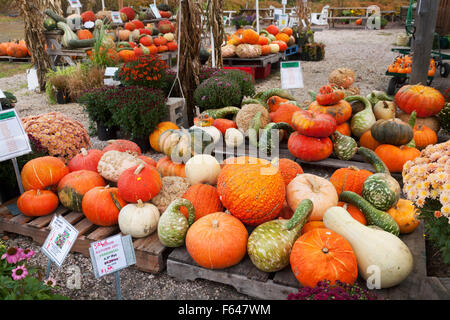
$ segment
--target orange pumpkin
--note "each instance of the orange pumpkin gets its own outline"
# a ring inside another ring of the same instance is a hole
[[[119,56],[121,61],[126,62],[124,63],[129,62],[135,60],[136,56],[134,51],[132,50],[122,50],[120,51],[119,52]]]
[[[8,48],[10,44],[9,42],[4,42],[0,43],[0,56],[6,56],[8,55],[7,50],[8,52]]]
[[[247,247],[248,233],[241,221],[231,215],[221,212],[217,212],[204,216],[192,224],[188,230],[185,241],[188,253],[197,264],[205,268],[212,269],[223,269],[238,264],[244,257],[247,251]]]
[[[285,34],[287,33],[279,32],[281,33],[278,33],[275,37],[277,40],[285,42],[287,44],[289,41],[289,35]]]
[[[336,127],[336,131],[340,132],[342,134],[347,136],[351,136],[351,130],[350,126],[348,122],[343,122]]]
[[[21,174],[22,183],[25,190],[38,189],[45,189],[49,187],[56,186],[59,182],[65,175],[69,173],[69,169],[68,168],[63,161],[58,158],[50,156],[45,156],[43,157],[36,158],[27,162],[22,169]]]
[[[300,110],[302,110],[297,106],[292,104],[286,103],[284,103],[279,106],[276,111],[272,112],[269,113],[269,114],[271,121],[276,123],[281,122],[285,122],[292,126],[292,118],[294,113]]]
[[[58,207],[59,201],[57,195],[52,192],[48,190],[41,190],[29,190],[20,195],[17,201],[17,207],[24,215],[33,217],[38,216],[43,216],[51,213]]]
[[[392,208],[390,208],[387,212],[395,221],[398,225],[400,229],[400,233],[403,234],[410,233],[416,229],[420,223],[420,222],[417,218],[419,214],[419,210],[417,209],[412,201],[404,199],[400,199]]]
[[[158,143],[160,135],[165,131],[169,129],[179,129],[179,128],[175,123],[168,121],[164,121],[159,123],[154,131],[150,134],[149,139],[150,144],[153,149],[158,152],[161,152]]]
[[[162,187],[162,181],[160,175],[155,167],[148,165],[141,164],[141,165],[134,166],[123,171],[119,177],[117,184],[118,191],[123,200],[129,202],[137,203],[139,199],[144,202],[148,201],[158,194]]]
[[[329,280],[332,285],[337,280],[344,283],[352,284],[356,281],[358,273],[356,257],[350,244],[345,238],[331,230],[324,228],[316,228],[299,237],[292,248],[290,259],[291,267],[294,274],[298,281],[304,286],[311,287],[315,287],[319,281],[325,280]]]
[[[122,152],[127,152],[136,153],[137,155],[141,155],[142,153],[140,147],[135,143],[129,140],[119,139],[115,140],[112,140],[108,141],[108,145],[103,149],[103,152],[108,152],[106,151],[114,150]]]
[[[288,102],[290,100],[277,96],[271,96],[267,101],[267,103],[269,107],[270,112],[275,112],[280,107],[282,103]]]
[[[376,140],[372,137],[371,130],[366,130],[361,136],[359,141],[360,145],[360,146],[373,150],[375,150],[381,143]]]
[[[276,41],[272,41],[271,44],[278,44],[279,46],[279,51],[282,52],[286,51],[287,49],[287,43],[283,41],[279,40],[274,40]]]
[[[360,195],[362,194],[362,190],[364,181],[373,173],[369,171],[352,166],[347,168],[341,168],[336,170],[329,179],[329,180],[334,186],[339,196],[343,191],[352,191]]]
[[[137,157],[142,160],[147,163],[147,164],[156,168],[157,164],[157,162],[153,159],[152,158],[147,156],[142,155]]]
[[[80,40],[88,39],[92,39],[93,37],[93,35],[89,30],[85,29],[81,29],[77,31],[77,35]]]
[[[305,224],[302,229],[301,232],[302,235],[314,229],[319,228],[325,228],[323,221],[319,220],[321,221],[310,221]]]
[[[286,186],[299,174],[305,173],[304,172],[301,166],[296,162],[289,159],[283,158],[278,161],[278,166]]]
[[[103,154],[103,151],[95,149],[86,150],[85,148],[82,148],[79,154],[71,159],[68,165],[69,171],[71,172],[79,170],[83,170],[83,169],[92,171],[97,172],[98,163]]]
[[[129,31],[134,31],[136,29],[136,25],[132,22],[126,22],[124,26],[125,29]]]
[[[343,207],[353,218],[359,222],[364,225],[367,225],[367,221],[363,213],[355,206],[354,205],[343,202],[338,202],[338,206]]]
[[[166,45],[159,45],[161,46],[157,46],[158,52],[165,52],[169,50],[168,46]]]
[[[417,112],[417,117],[424,118],[438,114],[444,106],[445,102],[444,96],[437,90],[428,86],[424,86],[420,84],[414,85],[405,85],[399,89],[394,98],[394,101],[399,108],[410,115],[414,110]]]
[[[321,105],[316,101],[314,101],[309,105],[308,110],[315,112],[321,113],[325,113],[331,115],[336,121],[337,125],[341,124],[349,120],[352,114],[352,110],[351,106],[348,102],[344,100],[340,100],[339,102],[333,105],[325,106]]]
[[[151,46],[147,46],[148,51],[149,49],[149,54],[157,54],[158,52],[158,48],[154,45],[149,45]]]
[[[243,43],[252,44],[258,44],[259,38],[260,38],[259,34],[255,31],[251,29],[246,29],[242,34],[242,41]]]
[[[176,42],[175,41],[171,41],[166,44],[166,45],[168,49],[168,51],[176,51],[178,48],[178,46]]]
[[[257,45],[258,44],[262,46],[270,44],[269,43],[269,39],[267,37],[260,35],[258,41]]]
[[[288,36],[292,36],[293,35],[293,31],[292,28],[288,27],[286,27],[282,29],[281,32],[287,34]]]
[[[87,219],[95,225],[104,226],[110,226],[118,224],[118,218],[120,210],[127,204],[120,196],[117,188],[107,186],[105,187],[95,187],[89,190],[84,196],[82,202],[82,210]]]
[[[230,164],[223,167],[219,175],[217,185],[217,189],[224,207],[228,209],[231,213],[245,224],[254,226],[275,219],[281,210],[285,197],[285,186],[283,178],[278,169],[270,164]]]
[[[414,128],[414,133],[413,138],[417,149],[421,150],[422,149],[423,149],[429,145],[436,144],[437,142],[437,136],[436,132],[425,125],[415,125]]]
[[[27,48],[24,40],[20,40],[20,41],[13,42],[9,47],[7,51],[9,56],[15,57],[18,58],[23,58],[27,56],[28,56],[28,50]]]
[[[271,163],[269,161],[264,159],[247,156],[243,156],[239,157],[230,157],[228,158],[223,161],[223,165],[231,164],[235,164],[239,165],[244,164],[267,164]]]
[[[267,32],[275,36],[279,33],[279,29],[276,25],[272,24],[270,25],[266,28],[266,30]]]
[[[162,36],[158,36],[158,37],[153,38],[153,43],[157,46],[159,46],[166,45],[168,41],[167,40],[167,39]]]
[[[189,187],[187,191],[184,193],[183,198],[189,200],[193,204],[195,211],[195,221],[208,214],[219,212],[223,212],[223,207],[218,194],[217,189],[213,186],[205,184],[196,184]],[[182,207],[180,210],[186,217],[188,220],[188,212],[186,208]]]
[[[375,152],[379,157],[387,166],[390,172],[394,172],[401,173],[403,169],[403,166],[407,161],[412,160],[420,156],[420,151],[415,148],[409,147],[405,145],[399,147],[391,145],[386,144],[382,144],[375,149]]]
[[[167,156],[166,156],[157,161],[157,165],[156,167],[161,176],[175,176],[186,177],[185,172],[185,164],[179,163],[175,163]]]
[[[301,160],[306,161],[318,161],[323,160],[329,157],[333,150],[333,145],[329,137],[319,138],[309,137],[301,134],[297,132],[293,132],[289,137],[288,142],[288,149],[292,155]]]
[[[262,45],[261,48],[261,54],[263,55],[267,55],[271,54],[272,50],[270,46],[271,45]]]

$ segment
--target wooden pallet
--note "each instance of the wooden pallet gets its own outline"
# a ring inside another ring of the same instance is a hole
[[[17,62],[31,62],[31,57],[22,58],[18,58],[9,56],[0,56],[0,61]]]
[[[167,260],[167,271],[168,275],[182,281],[200,279],[205,279],[211,281],[233,286],[239,292],[258,299],[285,300],[290,292],[295,293],[301,286],[294,276],[289,265],[279,272],[269,273],[261,271],[253,265],[247,254],[239,264],[229,268],[218,270],[207,269],[196,265],[184,246],[175,249],[171,252]],[[441,300],[450,299],[450,278],[426,277],[426,259],[422,225],[420,225],[412,234],[399,236],[412,251],[414,259],[414,267],[409,277],[396,287],[376,291],[377,295],[383,299],[398,300],[408,299],[412,300],[419,299],[426,299]],[[365,281],[358,277],[358,283],[365,288]]]
[[[224,66],[245,67],[266,67],[269,63],[272,64],[280,61],[283,56],[280,52],[276,54],[271,54],[266,56],[262,56],[255,58],[240,58],[236,57],[230,58],[223,58],[223,62]]]
[[[91,223],[82,213],[76,212],[72,212],[68,209],[60,206],[52,214],[40,217],[28,217],[21,214],[14,216],[6,206],[16,203],[16,199],[7,202],[0,207],[0,232],[8,232],[30,237],[40,245],[42,245],[50,231],[49,224],[55,214],[60,214],[79,231],[79,235],[71,251],[81,253],[86,257],[90,257],[89,252],[90,243],[120,233],[118,226],[104,227],[97,226]],[[137,239],[133,239],[136,258],[136,267],[143,271],[153,273],[158,273],[164,270],[167,257],[171,250],[162,245],[159,240],[156,232],[145,238]]]

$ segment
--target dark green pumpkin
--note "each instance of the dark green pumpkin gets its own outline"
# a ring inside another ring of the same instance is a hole
[[[371,134],[374,139],[383,144],[389,144],[393,145],[398,146],[404,145],[410,142],[413,137],[413,130],[411,126],[407,123],[401,120],[396,118],[387,120],[381,119],[377,121],[371,128]]]

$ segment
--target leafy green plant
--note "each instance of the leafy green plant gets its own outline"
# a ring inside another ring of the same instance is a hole
[[[108,103],[113,114],[113,120],[121,129],[130,134],[130,139],[141,138],[148,138],[148,135],[152,132],[167,113],[166,99],[162,90],[135,86],[129,86],[114,88],[108,91]]]
[[[252,76],[244,71],[237,69],[221,69],[214,73],[213,72],[213,76],[217,76],[234,81],[239,85],[242,96],[254,96],[255,92]]]
[[[71,74],[76,70],[76,66],[69,66],[65,67],[63,66],[59,66],[54,70],[49,70],[46,75],[46,84],[45,86],[47,98],[48,98],[50,103],[52,104],[56,103],[56,91],[61,90],[67,90],[69,87],[68,79]]]
[[[88,64],[90,64],[98,68],[113,67],[117,66],[120,60],[118,55],[115,49],[113,41],[106,41],[105,36],[106,38],[105,30],[110,26],[102,24],[98,33],[98,36],[96,40],[92,49],[90,57],[86,60]]]
[[[104,126],[108,128],[112,128],[116,125],[112,117],[112,108],[114,103],[110,101],[109,94],[116,89],[113,87],[103,86],[98,88],[94,88],[86,91],[82,94],[78,100],[78,102],[83,106],[84,110],[88,113],[89,119]]]
[[[0,300],[67,300],[70,298],[54,293],[54,289],[58,289],[55,285],[55,279],[43,279],[43,269],[37,266],[30,265],[29,260],[36,253],[30,249],[25,249],[18,247],[11,247],[7,248],[3,242],[0,242]]]
[[[195,104],[202,110],[211,109],[216,109],[228,106],[240,106],[242,99],[241,89],[237,82],[220,76],[213,76],[202,83],[198,86],[194,93]]]

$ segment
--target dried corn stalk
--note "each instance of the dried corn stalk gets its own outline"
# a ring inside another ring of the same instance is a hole
[[[223,42],[224,36],[223,11],[222,0],[208,0],[207,5],[207,30],[212,31],[213,37],[214,47],[214,51],[210,54],[214,54],[215,60],[216,68],[223,68],[223,63],[221,51],[221,46]]]
[[[302,19],[305,21],[307,31],[308,30],[310,30],[310,20],[309,22],[310,11],[311,11],[307,1],[305,2],[302,0],[297,0],[296,11],[298,18],[300,30],[304,28],[303,26]]]
[[[181,10],[177,15],[177,19],[182,19],[180,28],[178,31],[178,37],[180,44],[179,69],[179,77],[182,85],[185,98],[189,123],[193,123],[193,119],[195,116],[195,111],[194,92],[199,83],[199,76],[200,62],[199,58],[200,54],[201,17],[202,11],[198,2],[193,0],[181,0]]]

